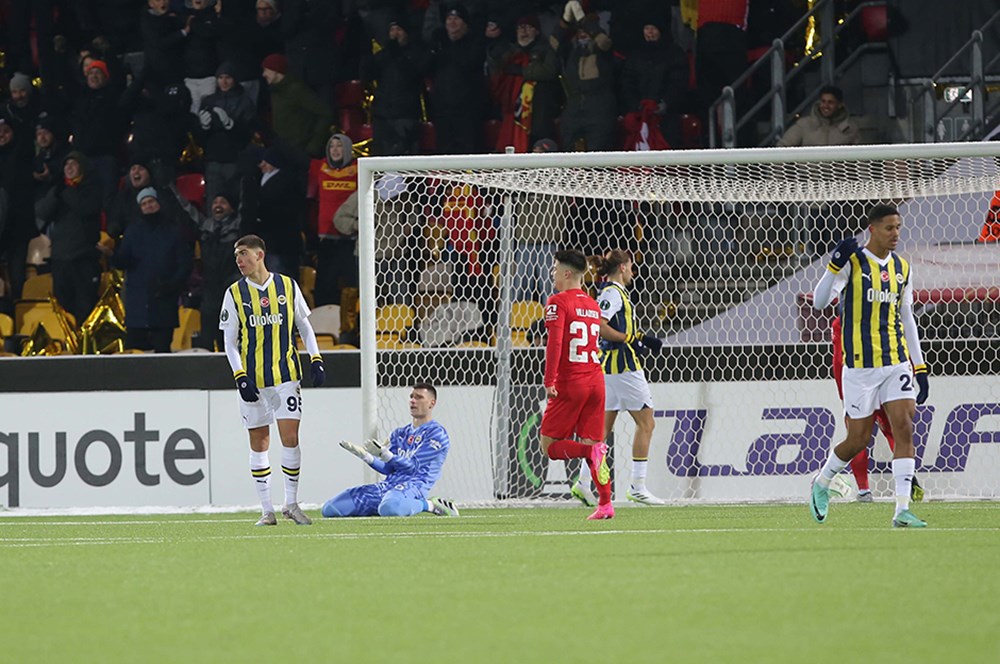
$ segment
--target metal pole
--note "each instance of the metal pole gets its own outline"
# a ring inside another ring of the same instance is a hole
[[[785,54],[782,40],[776,38],[773,43],[773,49],[771,59],[771,82],[772,86],[771,95],[771,131],[774,136],[782,136],[784,129],[786,94],[785,83]]]
[[[727,148],[734,148],[736,144],[735,135],[735,95],[732,87],[728,86],[723,88],[723,93],[721,110],[722,114],[721,121],[722,126],[721,135],[722,147]],[[710,122],[714,122],[714,118],[709,118]]]
[[[834,82],[835,62],[835,46],[834,37],[835,29],[834,2],[830,1],[825,4],[821,12],[822,51],[821,66],[821,78],[824,85],[832,85]]]
[[[359,320],[361,344],[360,362],[361,384],[361,411],[362,439],[378,438],[378,414],[376,369],[377,359],[375,320],[376,303],[375,268],[374,170],[370,160],[360,159],[358,167],[359,221],[360,304]]]
[[[972,35],[971,62],[971,77],[970,89],[972,96],[972,133],[965,138],[968,140],[977,139],[983,134],[984,126],[984,105],[986,92],[982,53],[983,33],[977,29]]]
[[[496,333],[496,350],[497,370],[493,417],[494,427],[494,458],[496,471],[493,478],[495,495],[509,495],[509,488],[508,484],[510,476],[508,469],[509,460],[511,396],[512,354],[511,325],[513,244],[513,225],[518,222],[514,218],[512,209],[513,197],[507,194],[504,198],[504,212],[500,219],[500,233],[499,244],[500,256],[504,257],[500,264],[500,287]]]
[[[924,86],[922,93],[923,101],[923,118],[922,118],[924,130],[922,133],[922,138],[923,142],[932,143],[936,141],[935,133],[937,121],[935,109],[934,88],[934,83],[930,80],[926,80]]]

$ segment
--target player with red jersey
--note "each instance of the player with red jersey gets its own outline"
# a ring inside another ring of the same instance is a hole
[[[873,503],[873,497],[870,489],[868,471],[869,455],[866,447],[854,457],[850,463],[851,471],[855,478],[858,489],[858,502]],[[840,318],[836,317],[833,321],[831,338],[833,350],[832,367],[833,374],[841,400],[843,400],[842,373],[843,367],[843,348],[842,344]],[[885,412],[879,407],[874,413],[875,424],[885,437],[891,450],[895,451],[895,442],[891,426]],[[914,475],[911,485],[911,499],[917,502],[922,501],[924,493],[922,488]]]
[[[607,462],[607,446],[603,443],[605,386],[599,351],[600,327],[600,310],[595,300],[582,290],[582,278],[588,267],[585,255],[577,250],[563,250],[556,253],[552,273],[556,293],[547,300],[545,311],[545,322],[548,339],[546,347],[544,383],[548,400],[541,424],[541,447],[552,460],[585,459],[590,467],[593,481],[598,490],[598,508],[587,518],[592,520],[613,518],[614,510],[611,501],[610,472]],[[578,440],[570,439],[575,434]]]

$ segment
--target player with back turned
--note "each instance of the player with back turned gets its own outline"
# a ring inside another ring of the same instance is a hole
[[[282,515],[300,525],[310,525],[311,521],[296,503],[301,460],[299,444],[299,427],[302,403],[300,392],[301,368],[293,331],[294,324],[310,355],[313,386],[321,386],[326,377],[315,334],[307,318],[311,313],[296,282],[286,275],[268,272],[264,264],[265,242],[257,235],[247,235],[236,241],[234,253],[237,265],[243,277],[229,287],[224,297],[219,326],[224,332],[224,347],[238,387],[241,416],[249,434],[251,471],[262,507],[262,515],[256,526],[276,525],[275,511],[271,500],[269,448],[270,442],[270,424],[276,421],[282,445],[281,463],[284,478],[285,500]]]
[[[840,242],[833,253],[828,268],[814,290],[814,307],[824,310],[839,294],[844,366],[842,376],[843,395],[848,428],[847,438],[832,450],[822,469],[812,482],[810,504],[812,517],[822,524],[828,517],[830,481],[867,445],[871,435],[875,412],[880,406],[888,417],[895,439],[892,468],[895,485],[896,507],[892,527],[925,527],[926,523],[909,511],[915,462],[913,423],[916,405],[924,403],[929,393],[927,370],[920,347],[918,331],[912,310],[913,300],[912,276],[909,263],[893,252],[899,240],[902,220],[895,206],[878,204],[868,214],[870,238],[860,250],[855,238],[849,237]]]
[[[604,443],[604,407],[605,387],[598,346],[601,327],[600,311],[596,301],[582,290],[582,280],[588,266],[585,255],[577,250],[563,250],[555,253],[552,274],[556,294],[549,297],[545,309],[545,323],[547,331],[544,383],[548,401],[542,418],[540,442],[543,450],[551,460],[583,459],[587,461],[599,496],[597,510],[587,518],[593,520],[614,518],[614,511],[611,501],[610,470],[607,463],[607,447]]]

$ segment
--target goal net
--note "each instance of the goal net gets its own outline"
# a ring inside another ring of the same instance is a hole
[[[899,251],[912,265],[917,319],[930,372],[931,397],[916,413],[917,473],[931,499],[1000,498],[1000,306],[1000,245],[980,237],[1000,181],[999,148],[988,143],[712,151],[495,155],[361,159],[359,168],[363,422],[365,436],[382,437],[409,420],[407,396],[414,381],[431,381],[440,390],[435,416],[449,431],[452,449],[435,492],[469,505],[570,499],[567,478],[577,469],[545,459],[537,443],[544,404],[542,308],[552,290],[549,272],[556,249],[577,247],[592,257],[622,247],[635,256],[636,276],[629,289],[640,329],[666,340],[663,351],[643,358],[654,401],[654,422],[647,485],[652,493],[672,501],[803,501],[810,478],[844,434],[843,411],[831,373],[830,325],[835,310],[814,311],[810,296],[835,243],[851,234],[864,241],[866,212],[877,202],[897,205],[904,221]],[[634,427],[628,414],[620,415],[611,437],[615,499],[624,498],[630,475]],[[880,434],[869,447],[871,485],[876,497],[892,495],[889,447]],[[586,287],[597,288],[591,270]]]

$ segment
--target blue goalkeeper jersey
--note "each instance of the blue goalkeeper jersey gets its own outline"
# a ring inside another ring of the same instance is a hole
[[[370,464],[376,471],[386,475],[385,482],[391,485],[405,483],[411,488],[420,488],[425,494],[437,482],[450,447],[450,440],[444,427],[436,421],[432,420],[416,428],[411,424],[395,429],[390,436],[390,450],[395,456],[387,463],[377,458]]]

